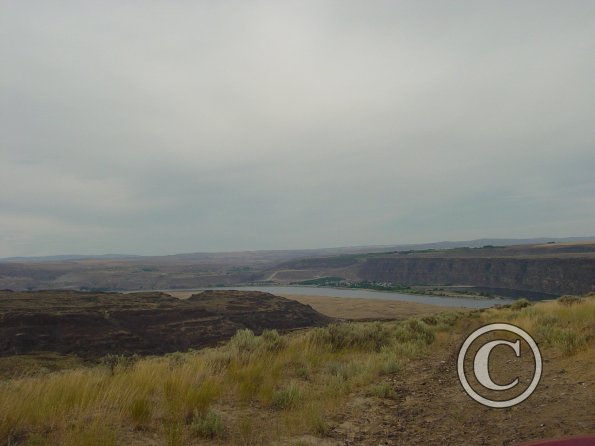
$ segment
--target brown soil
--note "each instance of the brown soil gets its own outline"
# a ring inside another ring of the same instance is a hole
[[[317,311],[325,315],[335,318],[353,320],[372,320],[395,319],[403,319],[445,311],[462,311],[462,309],[445,307],[402,301],[392,301],[377,299],[348,298],[321,296],[285,295],[282,296],[310,306]]]
[[[494,409],[485,407],[474,401],[464,392],[458,380],[456,366],[456,356],[463,338],[456,336],[439,343],[430,355],[409,365],[406,370],[388,379],[395,393],[394,399],[371,398],[364,395],[353,395],[342,414],[335,419],[336,425],[331,434],[335,445],[512,445],[536,439],[555,438],[585,434],[595,434],[595,360],[591,350],[572,357],[562,357],[551,351],[542,352],[544,357],[544,371],[539,385],[534,393],[523,403],[507,409]],[[507,374],[507,361],[494,361],[494,375]],[[521,374],[527,371],[521,362]]]

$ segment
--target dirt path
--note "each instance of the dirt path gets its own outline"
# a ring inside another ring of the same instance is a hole
[[[337,445],[511,445],[529,440],[582,434],[595,432],[595,366],[593,358],[586,354],[565,358],[544,354],[544,372],[539,386],[529,399],[517,406],[506,409],[490,409],[471,400],[463,391],[457,378],[456,363],[459,342],[451,340],[432,352],[427,359],[413,362],[405,371],[387,379],[396,393],[393,399],[372,398],[361,395],[353,395],[342,414],[335,420],[337,424],[331,434]]]

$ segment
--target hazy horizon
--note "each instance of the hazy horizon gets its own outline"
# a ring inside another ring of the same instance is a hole
[[[563,2],[379,2],[372,4],[349,1],[262,2],[184,2],[102,3],[4,1],[0,15],[2,71],[0,75],[0,257],[119,253],[141,255],[425,243],[446,240],[590,236],[595,226],[595,42],[595,2],[575,1]]]
[[[0,261],[13,258],[44,258],[75,257],[79,256],[84,257],[107,257],[111,256],[130,257],[151,257],[202,254],[225,254],[230,253],[253,252],[282,251],[315,251],[370,248],[384,248],[398,246],[402,246],[423,247],[428,245],[447,244],[464,244],[469,242],[488,241],[514,242],[504,246],[510,246],[517,242],[521,245],[526,244],[541,240],[545,242],[568,243],[595,242],[595,236],[572,236],[570,237],[543,237],[521,238],[500,238],[482,237],[477,239],[463,240],[443,240],[409,243],[370,244],[360,245],[326,246],[290,248],[262,249],[257,249],[210,251],[201,251],[193,250],[181,252],[174,252],[155,254],[139,254],[131,252],[100,252],[88,253],[80,252],[58,253],[24,256],[14,256],[0,257]]]

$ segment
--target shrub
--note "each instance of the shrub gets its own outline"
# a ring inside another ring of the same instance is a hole
[[[354,361],[350,360],[345,362],[331,362],[326,365],[326,370],[328,374],[332,377],[336,377],[340,379],[340,381],[346,381],[367,374],[365,373],[374,369],[369,367],[369,363],[363,363],[358,361]]]
[[[151,402],[146,398],[139,398],[132,401],[130,408],[130,415],[133,422],[136,428],[143,426],[149,423],[151,419],[152,413],[153,408]]]
[[[452,312],[443,312],[445,313],[441,313],[437,316],[438,324],[438,329],[444,329],[448,327],[452,327],[460,317],[460,313]]]
[[[231,354],[234,357],[241,363],[245,364],[249,362],[254,358],[266,352],[276,352],[282,350],[286,345],[286,340],[275,330],[264,330],[261,336],[256,336],[251,329],[239,329],[229,342],[228,347]]]
[[[164,431],[166,443],[167,446],[178,446],[183,444],[185,435],[184,428],[182,424],[173,422],[175,423],[169,423],[164,425]]]
[[[331,428],[327,422],[325,417],[323,413],[318,407],[311,406],[306,409],[305,415],[306,423],[315,434],[321,436],[325,436],[329,435]]]
[[[183,353],[179,352],[175,352],[168,355],[167,355],[169,362],[169,366],[172,370],[182,365],[185,361],[186,356]]]
[[[167,417],[173,421],[183,421],[187,422],[192,419],[194,412],[206,413],[213,400],[218,397],[221,391],[221,384],[213,378],[208,378],[201,380],[194,376],[178,375],[180,376],[173,375],[164,380],[163,386],[163,392],[167,406]]]
[[[273,407],[280,409],[284,409],[296,407],[302,398],[302,393],[300,387],[296,383],[292,381],[285,388],[278,391],[274,393],[273,398]]]
[[[389,382],[384,382],[372,386],[368,391],[368,395],[377,397],[382,398],[390,398],[394,396],[394,391],[391,386]]]
[[[428,325],[432,326],[436,326],[438,323],[438,318],[435,316],[427,316],[422,318],[421,317],[421,321]]]
[[[584,337],[574,332],[568,330],[562,329],[556,329],[551,336],[551,343],[562,351],[565,355],[570,355],[578,351],[584,346],[586,342]]]
[[[296,373],[297,377],[304,380],[305,381],[309,381],[311,377],[311,372],[310,367],[306,364],[299,364],[296,369]]]
[[[117,437],[115,431],[102,423],[94,421],[89,424],[78,426],[69,432],[60,439],[60,445],[67,446],[115,446],[117,443]]]
[[[534,327],[535,325],[535,334],[539,340],[543,341],[550,344],[552,343],[553,335],[556,330],[556,326],[560,324],[560,319],[557,315],[553,314],[541,314],[536,317]]]
[[[394,348],[385,347],[381,350],[381,354],[378,360],[378,375],[382,376],[383,375],[395,374],[401,370],[403,366],[398,357]]]
[[[44,446],[48,443],[44,437],[40,434],[36,433],[33,433],[28,436],[25,446]],[[11,443],[10,439],[7,444],[11,444]]]
[[[191,433],[195,436],[207,439],[222,438],[224,435],[224,424],[221,415],[213,410],[209,410],[206,414],[202,415],[197,411],[195,411],[193,420],[190,427]]]
[[[236,384],[239,393],[240,399],[245,401],[253,398],[259,391],[265,380],[265,372],[263,364],[253,364],[251,363],[239,368],[230,369],[230,376]]]
[[[417,319],[412,319],[404,323],[399,324],[396,331],[396,339],[400,342],[414,342],[419,341],[426,345],[430,344],[435,340],[435,335],[432,329],[422,321]]]
[[[532,304],[525,298],[520,298],[515,301],[515,302],[511,304],[511,309],[515,310],[519,310],[530,306]]]
[[[383,324],[379,323],[364,324],[364,323],[343,323],[339,324],[332,324],[326,327],[315,329],[311,334],[311,342],[318,346],[329,347],[332,351],[349,350],[347,349],[356,350],[379,351],[384,346],[390,344],[391,340],[390,331]]]
[[[234,354],[227,349],[205,349],[203,353],[203,357],[205,362],[210,370],[215,373],[220,373],[228,369],[232,361]]]
[[[248,329],[239,329],[235,334],[230,340],[228,346],[229,349],[244,359],[249,359],[251,353],[256,351],[259,348],[261,340],[254,334],[252,330]]]
[[[127,370],[133,367],[135,363],[139,361],[139,356],[135,354],[130,356],[114,354],[109,353],[101,359],[101,362],[109,368],[112,376],[114,375],[118,369]]]
[[[540,315],[537,319],[537,322],[539,326],[545,326],[552,327],[561,323],[560,318],[555,314],[546,314],[548,313]]]
[[[184,401],[188,412],[192,411],[192,413],[197,412],[202,413],[206,412],[209,406],[213,401],[219,395],[221,390],[218,384],[210,380],[209,380],[202,383],[202,385],[194,387],[188,390],[185,396]]]
[[[108,354],[101,359],[101,362],[109,368],[112,376],[115,374],[115,371],[119,363],[123,357],[122,355]]]
[[[427,346],[423,341],[417,340],[415,341],[407,341],[396,344],[393,348],[394,353],[397,358],[415,358],[420,356],[424,351]]]
[[[286,341],[275,329],[271,330],[265,329],[261,336],[262,344],[262,348],[267,351],[279,351],[286,347]]]
[[[569,295],[564,295],[557,299],[558,303],[565,306],[570,306],[581,303],[583,299],[577,296]]]
[[[247,417],[241,419],[239,423],[239,432],[242,445],[243,444],[250,445],[256,443],[256,432],[255,428],[254,423],[251,417]]]

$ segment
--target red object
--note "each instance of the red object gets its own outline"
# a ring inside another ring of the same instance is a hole
[[[595,436],[589,436],[585,436],[571,437],[562,439],[554,439],[538,440],[520,444],[514,446],[595,446]]]

